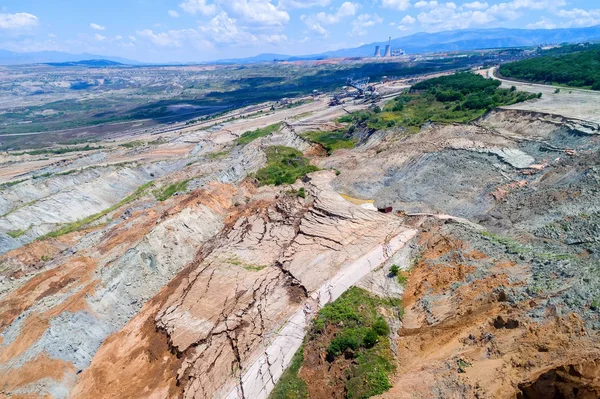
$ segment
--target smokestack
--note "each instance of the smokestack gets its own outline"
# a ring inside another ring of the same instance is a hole
[[[386,45],[385,52],[384,58],[385,57],[391,57],[391,35],[389,38],[388,45]]]
[[[376,46],[375,49],[374,57],[378,58],[381,57],[380,48],[380,46]]]

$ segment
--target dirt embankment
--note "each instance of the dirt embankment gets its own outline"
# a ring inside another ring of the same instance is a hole
[[[379,132],[354,149],[338,150],[328,157],[287,126],[244,147],[223,147],[233,136],[222,132],[218,144],[209,133],[197,132],[173,141],[198,139],[187,158],[164,161],[105,167],[32,179],[3,191],[0,227],[7,233],[0,244],[7,253],[0,258],[0,388],[5,395],[96,397],[266,397],[298,347],[315,311],[367,275],[360,285],[389,296],[401,293],[405,311],[401,322],[390,320],[389,346],[395,365],[391,388],[382,398],[477,398],[598,397],[600,278],[599,270],[600,138],[586,123],[533,110],[496,110],[470,125],[431,126],[408,137],[397,131]],[[312,161],[328,171],[316,172],[288,187],[258,187],[245,177],[264,165],[266,145],[287,145],[315,156]],[[312,398],[339,396],[347,371],[357,361],[349,353],[332,362],[324,358],[327,343],[343,326],[328,326],[323,340],[307,344],[301,377],[309,381]],[[106,214],[95,226],[54,239],[22,245],[59,226],[107,209],[150,179],[156,185],[130,202]],[[397,262],[408,276],[404,291],[396,284],[392,287],[383,268]],[[184,180],[189,186],[166,201],[158,201],[154,193]],[[337,193],[391,208],[391,214],[359,207]],[[81,203],[72,216],[66,205],[74,202]],[[396,254],[412,238],[407,255]]]

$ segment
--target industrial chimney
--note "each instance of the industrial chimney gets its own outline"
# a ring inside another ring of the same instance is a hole
[[[389,37],[388,45],[386,45],[385,49],[385,53],[384,57],[391,57],[391,37]]]
[[[379,58],[381,57],[380,48],[380,46],[376,46],[375,49],[374,57]]]

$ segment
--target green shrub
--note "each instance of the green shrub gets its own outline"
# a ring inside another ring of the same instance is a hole
[[[406,284],[408,280],[408,278],[405,274],[401,273],[399,273],[397,277],[398,283],[402,286],[404,287]]]
[[[315,131],[311,131],[300,134],[306,140],[320,144],[325,148],[328,154],[330,154],[337,149],[344,148],[354,148],[356,144],[349,133],[339,130],[331,132]]]
[[[294,183],[298,178],[302,177],[311,172],[318,170],[318,168],[310,164],[309,160],[304,157],[301,152],[289,147],[277,146],[267,147],[267,166],[257,171],[255,177],[261,185],[267,185],[272,184],[277,185]]]
[[[164,201],[169,198],[173,196],[177,192],[182,192],[186,191],[189,183],[190,179],[178,182],[154,191],[155,198],[159,201]]]
[[[398,266],[394,264],[390,267],[390,271],[389,275],[392,277],[396,277],[398,274],[400,270],[399,266]]]
[[[269,399],[308,399],[308,388],[306,382],[298,376],[298,373],[304,360],[304,346],[301,346],[295,354],[288,369],[285,371],[269,396]]]
[[[145,192],[154,182],[148,182],[141,186],[133,193],[111,207],[103,211],[80,220],[66,225],[55,231],[48,233],[45,235],[38,238],[39,241],[47,238],[54,238],[76,231],[89,224],[95,221],[126,204],[141,197]]]
[[[389,334],[390,333],[390,329],[388,323],[381,317],[377,319],[373,325],[373,330],[377,335],[381,336],[385,336]]]
[[[26,233],[27,229],[23,229],[21,230],[8,231],[7,233],[8,235],[13,238],[17,238],[21,236]]]
[[[499,106],[513,104],[537,97],[537,95],[499,88],[502,82],[492,79],[487,79],[477,74],[462,72],[454,75],[444,76],[423,81],[414,85],[409,93],[400,95],[387,102],[380,112],[366,110],[358,111],[348,115],[344,115],[339,121],[371,129],[378,130],[400,126],[404,127],[408,132],[417,132],[425,124],[431,122],[441,123],[468,122],[482,115],[487,111]]]
[[[253,131],[248,131],[242,134],[237,140],[237,144],[242,145],[248,144],[258,138],[267,136],[272,133],[279,130],[281,123],[275,123],[277,124],[270,125],[266,127],[257,129]]]
[[[341,354],[347,349],[356,350],[365,345],[365,337],[368,332],[358,328],[349,328],[343,330],[331,340],[330,344],[327,350],[327,355],[330,360]]]
[[[376,344],[378,340],[378,334],[373,329],[369,329],[371,330],[368,330],[363,339],[363,344],[365,348],[371,348],[376,345]]]

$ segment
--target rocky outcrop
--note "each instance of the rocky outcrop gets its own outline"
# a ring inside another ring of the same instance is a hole
[[[308,200],[283,194],[277,198],[266,192],[255,194],[262,199],[251,203],[237,214],[213,240],[203,247],[187,273],[164,299],[157,314],[145,316],[156,324],[157,334],[165,334],[170,349],[182,360],[176,377],[183,390],[183,396],[193,398],[226,397],[266,397],[303,339],[307,308],[313,312],[328,301],[333,300],[364,275],[384,261],[414,235],[415,230],[405,228],[397,217],[361,209],[345,201],[331,190],[328,183],[335,175],[329,171],[313,174],[306,186]],[[107,360],[97,357],[88,370],[84,371],[75,392],[82,395],[97,390],[95,364],[102,364]],[[118,365],[132,355],[126,352],[113,359]],[[115,339],[131,338],[119,333]]]

